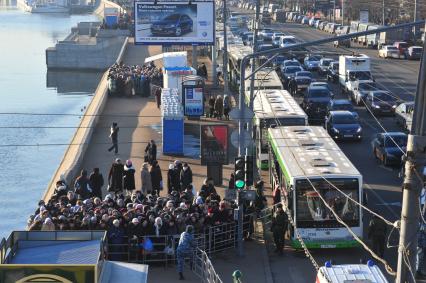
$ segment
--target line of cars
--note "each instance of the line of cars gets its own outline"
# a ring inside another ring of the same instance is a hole
[[[413,41],[412,38],[415,38],[411,31],[400,29],[402,30],[395,30],[353,38],[350,40],[342,40],[334,42],[334,46],[337,47],[342,46],[347,47],[351,47],[351,41],[364,46],[378,49],[378,56],[384,58],[399,58],[411,60],[420,60],[423,49],[423,47],[415,45],[415,43],[420,42],[420,34],[417,35],[417,40]],[[348,25],[344,25],[337,23],[326,21],[314,16],[309,16],[289,13],[292,18],[287,20],[292,21],[315,28],[318,30],[327,32],[331,34],[341,35],[377,29],[382,27],[382,26],[369,23],[362,23],[358,21],[353,21]]]

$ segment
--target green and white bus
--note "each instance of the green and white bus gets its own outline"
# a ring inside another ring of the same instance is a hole
[[[270,181],[274,188],[278,187],[281,191],[282,200],[288,207],[298,230],[305,242],[308,248],[341,248],[358,247],[359,245],[344,226],[337,221],[333,213],[327,208],[319,197],[318,192],[336,213],[354,232],[358,237],[363,238],[362,208],[334,188],[336,187],[362,204],[362,176],[329,135],[326,130],[318,126],[291,126],[286,127],[269,128],[268,135],[270,146]],[[291,243],[294,248],[301,248],[300,243],[291,230]],[[312,187],[315,187],[318,193]]]
[[[308,124],[308,118],[306,114],[290,94],[287,90],[260,90],[255,92],[253,108],[255,116],[254,115],[253,127],[256,145],[256,157],[258,169],[268,170],[269,159],[268,150],[269,146],[268,141],[268,128],[278,126],[294,126],[299,125],[303,126]],[[249,95],[248,91],[245,96]]]
[[[270,89],[280,90],[284,89],[283,85],[279,76],[275,69],[270,67],[266,67],[259,70],[254,76],[255,77],[254,82],[254,95],[257,90],[272,90]],[[248,78],[245,82],[245,90],[250,92],[251,78]],[[248,69],[246,73],[248,77],[252,73]],[[246,103],[249,104],[249,98],[246,94]]]

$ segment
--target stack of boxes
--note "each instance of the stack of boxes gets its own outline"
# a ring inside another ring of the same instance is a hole
[[[176,88],[162,88],[161,103],[162,126],[163,134],[162,133],[163,140],[163,154],[183,155],[184,143],[184,116],[182,103],[181,98]]]

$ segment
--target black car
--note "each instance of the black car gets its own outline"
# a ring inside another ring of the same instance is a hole
[[[329,81],[331,81],[335,83],[338,81],[339,73],[339,63],[337,62],[331,62],[326,73],[328,82]]]
[[[152,35],[159,36],[163,35],[180,36],[185,33],[193,31],[193,21],[188,15],[184,14],[180,14],[176,13],[177,14],[172,14],[167,16],[161,20],[157,21],[152,24],[150,28]]]
[[[393,164],[400,165],[401,163],[401,158],[406,149],[407,141],[407,134],[400,132],[389,132],[385,133],[378,133],[376,137],[372,142],[373,152],[374,157],[382,162],[385,166]]]
[[[328,113],[332,111],[347,111],[351,112],[353,116],[357,119],[359,118],[359,116],[358,114],[355,110],[352,104],[349,100],[345,99],[334,99],[330,101],[327,107],[327,113]]]
[[[358,141],[362,139],[362,128],[358,121],[357,117],[354,116],[352,112],[346,111],[330,111],[327,116],[325,120],[325,128],[333,139],[340,140],[356,140]]]
[[[366,106],[373,114],[384,115],[394,115],[395,111],[395,109],[398,105],[398,101],[390,92],[382,90],[377,90],[373,91],[370,91],[367,96],[366,101]]]
[[[322,124],[327,113],[327,106],[331,99],[331,93],[329,89],[325,87],[321,86],[314,86],[308,88],[303,98],[302,107],[308,116],[311,121]]]
[[[292,95],[296,94],[300,91],[307,89],[310,84],[313,80],[313,76],[311,72],[307,71],[299,71],[297,72],[296,72],[294,77],[290,80],[289,85],[289,90]]]
[[[282,78],[283,84],[286,89],[288,89],[290,81],[294,77],[297,72],[303,71],[303,68],[299,66],[287,66],[289,67],[285,67],[282,71]]]

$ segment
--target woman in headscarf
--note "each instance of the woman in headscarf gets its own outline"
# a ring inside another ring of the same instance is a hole
[[[132,164],[132,162],[131,160],[127,160],[125,166],[124,164],[124,169],[123,184],[124,190],[126,190],[128,195],[131,195],[132,193],[135,189],[135,177],[134,179],[135,170]]]

